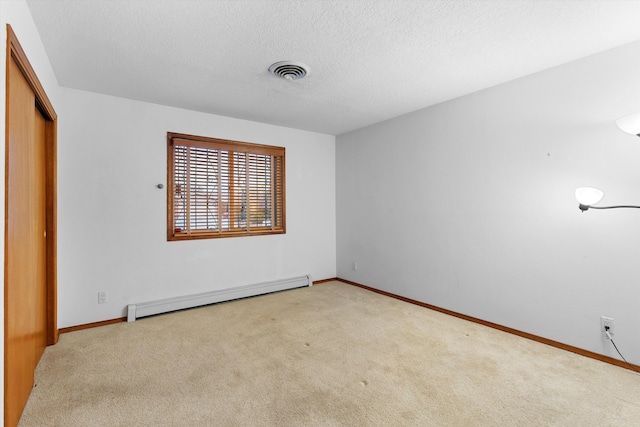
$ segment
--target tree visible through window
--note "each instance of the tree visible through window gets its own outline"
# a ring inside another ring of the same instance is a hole
[[[247,235],[285,233],[285,148],[180,134],[168,133],[168,240],[179,240],[201,238],[229,237]]]

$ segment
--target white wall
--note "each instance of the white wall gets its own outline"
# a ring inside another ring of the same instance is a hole
[[[125,316],[126,304],[196,293],[308,274],[315,280],[335,277],[336,242],[335,233],[335,136],[326,135],[217,116],[65,88],[61,88],[63,120],[59,127],[59,213],[59,328]],[[287,234],[278,235],[166,242],[166,136],[168,131],[286,147],[286,174]],[[98,291],[108,292],[108,304],[97,304]],[[156,188],[157,183],[165,184],[164,190]]]
[[[2,84],[0,84],[0,118],[0,135],[5,135],[5,110],[6,94],[5,90],[6,62],[6,24],[10,24],[53,105],[57,111],[58,105],[58,84],[26,3],[22,0],[0,0],[0,74],[2,78]],[[5,148],[6,142],[3,136],[3,144],[0,150],[0,167],[2,171],[0,175],[0,211],[4,213],[5,189]],[[0,247],[0,273],[4,278],[4,243]],[[4,242],[4,215],[0,215],[0,241]],[[4,292],[0,292],[0,318],[4,319]],[[4,354],[4,326],[0,330],[0,354]],[[0,405],[0,419],[4,419],[4,405]],[[0,383],[4,383],[4,368],[0,373]]]
[[[614,123],[617,118],[640,111],[640,43],[634,43],[337,137],[337,268],[339,277],[602,354],[618,357],[610,343],[602,338],[598,327],[601,314],[615,319],[615,342],[628,360],[640,365],[640,210],[579,211],[573,193],[577,186],[594,186],[606,192],[602,204],[640,204],[640,138],[620,132]],[[359,271],[353,271],[352,262],[358,262]]]

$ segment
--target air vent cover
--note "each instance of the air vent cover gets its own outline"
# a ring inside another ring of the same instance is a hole
[[[269,72],[273,75],[290,81],[295,80],[301,79],[306,76],[309,72],[309,68],[305,64],[298,62],[285,61],[281,61],[273,64],[269,68]]]

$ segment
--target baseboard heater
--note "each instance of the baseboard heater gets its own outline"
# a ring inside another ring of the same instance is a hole
[[[135,304],[128,304],[127,322],[132,322],[139,318],[164,313],[207,305],[227,301],[285,290],[303,287],[312,286],[312,280],[310,275],[295,277],[281,280],[248,285],[202,293]]]

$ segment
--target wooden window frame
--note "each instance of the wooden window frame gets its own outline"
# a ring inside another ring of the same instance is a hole
[[[245,142],[167,132],[167,241],[173,241],[279,234],[286,234],[285,148]],[[215,190],[204,192],[207,207],[202,211],[202,191],[192,195],[194,187],[211,184]],[[210,228],[203,228],[202,221]],[[192,173],[198,177],[192,179]],[[262,226],[255,222],[262,221]]]

